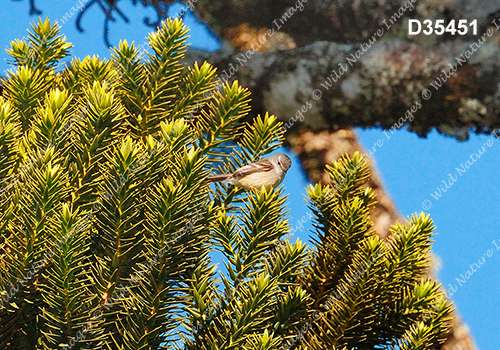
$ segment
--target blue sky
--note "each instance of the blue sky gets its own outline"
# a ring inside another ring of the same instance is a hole
[[[452,300],[469,327],[479,348],[483,350],[500,349],[500,338],[496,335],[500,326],[500,278],[500,230],[496,221],[499,216],[498,194],[500,190],[500,140],[492,136],[473,136],[467,142],[459,142],[433,131],[426,139],[420,138],[402,128],[388,138],[380,129],[357,130],[362,143],[366,149],[370,149],[379,142],[373,157],[386,188],[403,216],[424,211],[430,214],[437,228],[433,250],[440,260],[439,280],[445,285],[453,288]],[[96,55],[109,58],[110,54],[102,39],[104,16],[95,5],[83,17],[82,26],[85,30],[85,34],[77,33],[74,23],[75,16],[62,25],[62,31],[75,46],[72,51],[75,56],[82,58],[87,55]],[[36,18],[28,15],[29,1],[20,2],[4,1],[1,8],[4,12],[0,26],[0,74],[8,68],[4,49],[12,39],[26,37],[26,30]],[[120,19],[110,23],[110,43],[116,46],[121,38],[141,45],[152,28],[143,25],[144,17],[156,18],[153,10],[133,6],[130,1],[121,1],[121,8],[131,21],[127,25]],[[304,199],[308,182],[301,170],[297,158],[291,155],[293,164],[284,183],[289,194],[291,224],[295,225],[308,211]],[[205,26],[198,24],[192,15],[188,14],[184,20],[191,27],[190,40],[193,48],[215,50],[220,47],[220,43],[212,37]],[[38,0],[37,7],[43,11],[42,18],[48,16],[52,20],[60,20],[78,1]],[[306,221],[304,230],[295,235],[305,241],[309,240],[308,230],[312,222]],[[178,6],[171,11],[177,12]]]

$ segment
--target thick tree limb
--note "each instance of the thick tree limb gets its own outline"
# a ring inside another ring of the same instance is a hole
[[[466,42],[460,41],[432,44],[410,43],[398,41],[376,42],[370,47],[363,45],[356,46],[322,42],[318,42],[304,48],[284,51],[262,53],[249,51],[243,52],[217,52],[209,55],[202,52],[192,52],[190,60],[202,60],[206,58],[219,68],[220,79],[239,79],[242,85],[252,87],[255,112],[270,111],[287,123],[287,127],[307,126],[314,130],[347,128],[352,126],[365,127],[399,128],[408,123],[410,130],[424,136],[432,129],[465,140],[471,127],[476,133],[490,133],[496,128],[500,128],[498,113],[500,109],[500,50],[496,41],[500,36],[495,28],[489,28],[490,37],[485,33],[479,40]],[[422,95],[425,88],[433,95],[426,101]],[[298,113],[301,109],[306,112]]]
[[[225,40],[230,39],[228,30],[245,23],[254,28],[275,28],[286,33],[292,37],[299,47],[318,41],[325,41],[341,43],[360,43],[365,41],[383,25],[384,21],[392,26],[391,35],[395,37],[408,37],[401,29],[406,30],[404,18],[435,19],[477,19],[480,28],[490,22],[490,16],[500,9],[500,0],[449,0],[445,1],[425,0],[360,0],[356,1],[334,0],[324,0],[320,1],[310,0],[233,0],[197,1],[191,0],[196,14],[206,23],[217,36]],[[140,0],[145,6],[153,6],[161,11],[162,5],[171,3],[174,1],[156,0]],[[444,39],[450,40],[457,37],[445,36]],[[470,34],[468,38],[475,38]]]

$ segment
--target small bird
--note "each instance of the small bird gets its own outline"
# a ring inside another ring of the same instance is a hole
[[[267,158],[258,161],[244,166],[238,169],[232,174],[213,175],[208,177],[205,182],[216,182],[225,181],[238,187],[248,189],[260,189],[263,185],[268,191],[271,187],[275,188],[281,184],[288,170],[291,166],[291,160],[287,155],[280,153],[276,153]]]

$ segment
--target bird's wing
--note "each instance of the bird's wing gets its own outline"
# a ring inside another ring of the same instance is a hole
[[[269,171],[273,169],[272,163],[268,160],[266,158],[255,163],[249,164],[242,167],[235,171],[232,175],[233,178],[239,178],[252,174],[256,172],[262,172]]]

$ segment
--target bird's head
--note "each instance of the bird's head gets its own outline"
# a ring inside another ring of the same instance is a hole
[[[288,172],[287,171],[291,166],[291,159],[286,155],[282,153],[278,153],[272,156],[275,156],[278,164],[284,172]]]

